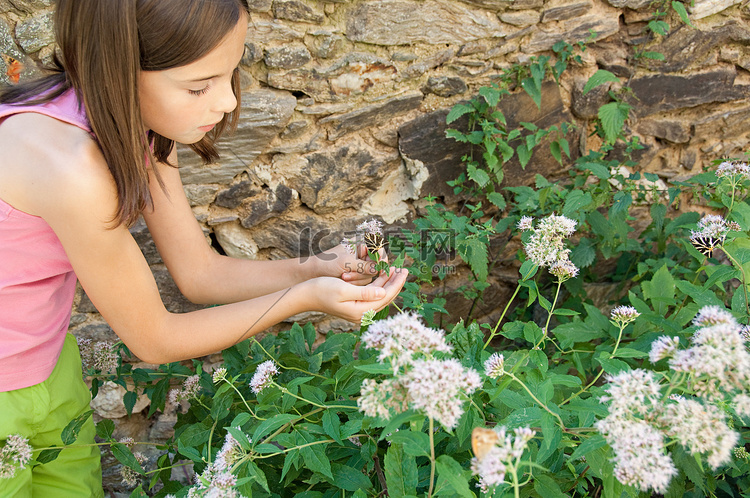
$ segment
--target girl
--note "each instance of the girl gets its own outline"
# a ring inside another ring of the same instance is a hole
[[[37,448],[60,443],[60,431],[71,419],[88,409],[89,394],[81,379],[80,360],[74,338],[67,331],[76,278],[111,327],[136,356],[149,363],[173,362],[220,351],[300,311],[317,310],[357,322],[368,309],[381,309],[394,299],[406,280],[406,272],[391,271],[377,276],[346,271],[362,266],[340,245],[324,258],[259,262],[238,260],[217,255],[209,248],[185,197],[176,164],[175,142],[187,144],[207,162],[216,159],[215,141],[224,130],[235,125],[240,95],[238,65],[243,53],[248,19],[247,0],[58,0],[55,29],[61,57],[56,71],[41,80],[9,89],[0,96],[0,322],[0,445],[12,434],[22,434]],[[91,445],[63,450],[56,461],[17,473],[13,479],[0,479],[0,496],[102,496],[98,450]],[[165,310],[151,271],[127,228],[140,214],[144,217],[164,261],[183,294],[196,303],[221,303],[226,305],[177,315]],[[79,437],[80,442],[93,442],[93,425],[90,420]]]

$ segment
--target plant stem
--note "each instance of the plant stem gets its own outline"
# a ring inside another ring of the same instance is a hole
[[[429,427],[430,449],[431,453],[430,456],[431,466],[430,477],[430,481],[428,493],[428,498],[430,498],[432,495],[434,483],[435,469],[436,460],[435,460],[434,437],[434,422],[432,418],[433,417],[429,417]]]
[[[726,250],[723,245],[719,246],[722,250],[737,268],[738,268],[742,275],[742,282],[745,300],[746,308],[746,316],[750,316],[750,303],[748,303],[747,283],[747,279],[745,271],[742,265],[741,266],[733,256]]]
[[[534,349],[538,348],[545,340],[548,335],[548,329],[555,306],[558,299],[561,287],[563,281],[558,279],[558,283],[554,299],[550,308],[545,326],[543,330],[543,335],[539,342],[535,345]]]
[[[556,413],[552,411],[533,394],[530,390],[520,379],[510,372],[506,372],[506,375],[510,376],[514,380],[521,385],[536,403],[540,405],[543,409],[558,419],[560,426],[563,431],[567,431],[566,430],[565,426],[560,416]]]
[[[281,386],[274,382],[273,381],[273,385],[279,388],[284,394],[288,394],[297,399],[322,409],[336,408],[345,409],[359,409],[355,406],[339,405],[322,405],[292,393],[285,387]]]
[[[502,322],[511,304],[515,298],[519,291],[521,287],[520,283],[518,284],[513,294],[506,305],[496,325],[493,329],[489,337],[485,343],[483,349],[486,349],[492,340],[496,335],[498,328]]]
[[[234,383],[226,379],[223,380],[228,383],[235,391],[240,397],[243,403],[248,411],[255,419],[260,420],[267,420],[257,416],[253,410],[250,407],[244,397],[234,384]]]

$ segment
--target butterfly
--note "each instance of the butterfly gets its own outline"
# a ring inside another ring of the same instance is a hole
[[[19,83],[20,79],[21,72],[23,71],[24,67],[22,63],[16,59],[6,54],[0,54],[2,57],[7,67],[6,71],[6,75],[9,79],[11,83],[15,84]]]
[[[377,253],[385,247],[386,243],[384,238],[382,234],[375,232],[368,232],[363,235],[364,242],[369,252]]]
[[[707,257],[712,257],[712,253],[714,249],[722,243],[722,241],[720,238],[707,236],[695,236],[690,239],[691,244],[702,254]]]
[[[482,427],[475,427],[472,432],[471,439],[472,449],[478,461],[481,461],[491,449],[498,442],[499,438],[498,433],[494,430]]]

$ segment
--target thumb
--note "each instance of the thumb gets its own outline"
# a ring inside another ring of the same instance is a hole
[[[360,299],[364,301],[374,301],[384,298],[386,293],[384,289],[380,287],[365,286],[359,288],[361,295]]]

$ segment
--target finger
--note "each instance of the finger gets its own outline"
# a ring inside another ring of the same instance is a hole
[[[370,302],[382,300],[387,296],[387,292],[381,287],[373,286],[364,286],[359,288],[360,295],[358,300]]]

